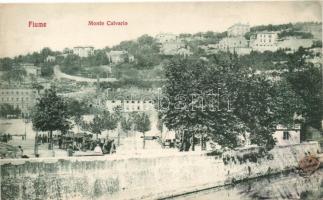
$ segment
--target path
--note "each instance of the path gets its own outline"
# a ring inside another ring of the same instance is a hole
[[[59,65],[55,65],[57,66],[54,66],[54,76],[58,79],[64,78],[66,79],[73,80],[79,82],[90,82],[92,83],[97,81],[97,79],[85,78],[86,77],[74,76],[63,73],[60,69]],[[100,78],[100,81],[110,82],[114,82],[118,80],[114,78]]]

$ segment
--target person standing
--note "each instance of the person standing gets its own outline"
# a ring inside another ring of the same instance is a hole
[[[19,157],[22,158],[23,158],[23,150],[21,146],[20,145],[18,146],[19,152]]]
[[[69,145],[67,150],[68,156],[68,157],[72,157],[74,152],[72,145]]]
[[[116,153],[116,146],[113,138],[111,142],[111,146],[110,153],[112,154]]]
[[[103,154],[102,150],[98,142],[96,146],[94,149],[94,153],[99,154]]]

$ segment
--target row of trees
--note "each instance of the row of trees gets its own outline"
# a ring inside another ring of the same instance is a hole
[[[127,52],[135,57],[136,61],[132,64],[133,68],[138,69],[150,69],[157,65],[161,63],[161,57],[159,53],[159,46],[157,42],[156,42],[154,38],[148,35],[141,35],[137,40],[125,41],[121,42],[120,44],[113,47],[112,46],[112,50],[126,50]]]
[[[52,140],[53,131],[59,131],[63,134],[66,134],[72,127],[72,120],[78,126],[85,130],[97,135],[97,136],[106,130],[112,130],[116,129],[119,123],[124,131],[134,130],[144,133],[150,129],[150,123],[149,116],[145,113],[134,113],[127,117],[118,110],[112,114],[107,111],[103,111],[95,114],[93,120],[89,122],[84,121],[82,118],[83,115],[91,113],[90,108],[84,102],[80,102],[76,100],[69,100],[57,95],[55,88],[51,87],[50,89],[46,90],[35,106],[32,115],[33,128],[39,131],[49,132],[49,137],[50,141],[49,145],[49,149],[52,149],[53,145]]]
[[[281,81],[271,82],[266,75],[257,74],[245,64],[235,55],[231,54],[225,57],[217,55],[211,56],[207,62],[197,58],[184,59],[176,58],[171,60],[165,67],[167,80],[164,90],[167,101],[162,102],[162,107],[167,109],[162,109],[162,120],[168,128],[181,133],[184,138],[191,137],[195,134],[201,134],[206,131],[214,141],[225,147],[233,148],[239,146],[239,137],[249,133],[249,138],[252,143],[271,149],[275,143],[272,134],[277,124],[289,126],[293,124],[293,116],[296,112],[304,117],[303,125],[310,125],[318,127],[322,114],[320,90],[320,70],[307,63],[296,53],[293,57],[289,59],[286,67],[291,69],[289,73],[284,74]]]

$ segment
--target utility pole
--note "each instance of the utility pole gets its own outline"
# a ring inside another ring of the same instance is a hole
[[[195,131],[193,131],[192,134],[192,151],[195,151],[195,144],[194,140],[195,136]]]
[[[34,152],[35,157],[38,157],[38,131],[36,131],[35,139]]]

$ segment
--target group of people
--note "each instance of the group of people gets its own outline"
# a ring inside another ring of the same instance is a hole
[[[95,152],[93,153],[102,154],[112,154],[116,153],[116,146],[114,140],[115,139],[111,139],[107,138],[105,139],[101,139],[93,140],[89,142],[85,142],[80,145],[75,144],[77,143],[72,144],[74,145],[70,144],[67,150],[68,156],[73,156],[73,153],[76,151],[85,151],[89,150]]]
[[[47,134],[40,134],[42,135],[38,135],[37,140],[39,144],[42,144],[50,142],[48,141],[48,137]]]
[[[11,140],[12,140],[12,136],[8,133],[9,134],[3,133],[5,134],[1,134],[0,137],[0,141],[6,143]]]
[[[94,151],[95,153],[110,154],[116,153],[116,146],[114,142],[114,139],[111,140],[107,138],[108,139],[103,142],[101,142],[101,140],[98,141],[94,149]]]

